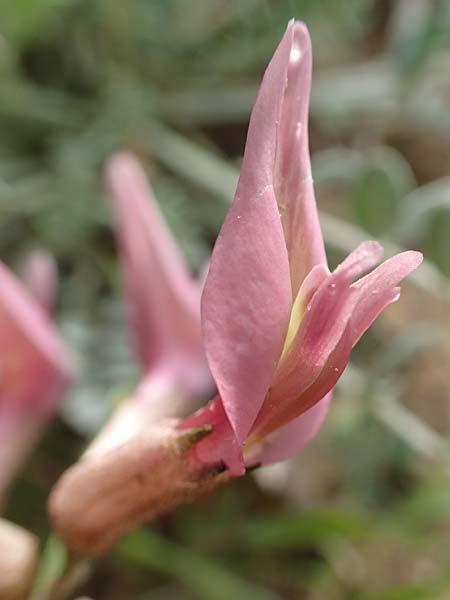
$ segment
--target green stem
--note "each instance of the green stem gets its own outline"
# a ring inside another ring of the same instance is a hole
[[[78,557],[70,556],[64,543],[55,535],[51,534],[48,539],[44,548],[33,584],[30,600],[63,600],[69,596],[76,588],[86,581],[91,572],[91,563],[86,559],[81,559]]]

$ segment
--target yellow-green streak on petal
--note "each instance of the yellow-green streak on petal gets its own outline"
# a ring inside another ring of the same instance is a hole
[[[289,325],[282,353],[281,352],[280,362],[290,347],[298,331],[302,319],[307,307],[316,291],[321,284],[330,274],[329,270],[325,264],[319,264],[314,267],[303,281],[295,299],[291,312]]]
[[[301,289],[298,293],[292,308],[290,318],[288,329],[283,349],[281,355],[280,360],[282,360],[289,348],[297,332],[300,325],[301,320],[306,309],[306,307],[304,303],[304,299],[301,294]]]

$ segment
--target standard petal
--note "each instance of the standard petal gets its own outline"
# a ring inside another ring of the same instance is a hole
[[[388,259],[372,272],[352,285],[361,292],[351,318],[352,327],[353,345],[355,345],[360,338],[386,306],[396,301],[399,297],[401,291],[395,286],[421,264],[423,257],[421,253],[414,251],[407,251]]]
[[[289,39],[290,51],[287,65],[283,65],[286,70],[286,82],[284,87],[278,89],[282,97],[281,111],[276,133],[277,138],[275,176],[274,183],[276,196],[282,221],[289,256],[292,290],[295,298],[304,278],[316,264],[327,262],[316,206],[310,162],[308,136],[308,113],[311,84],[312,62],[312,52],[310,36],[304,23],[290,21],[285,37]]]
[[[311,408],[290,422],[275,431],[261,442],[256,450],[245,453],[246,464],[250,466],[254,464],[261,464],[265,465],[270,464],[288,459],[294,456],[310,442],[316,434],[321,426],[328,412],[330,402],[332,396],[332,392],[330,392]]]
[[[216,242],[202,300],[202,322],[207,358],[227,414],[240,443],[244,440],[263,402],[281,351],[289,320],[292,299],[287,250],[274,189],[274,169],[278,126],[293,37],[293,23],[291,23],[266,70],[251,117],[242,169],[235,198]]]
[[[118,154],[110,161],[107,172],[107,178],[116,214],[116,229],[131,321],[138,351],[145,368],[172,364],[174,369],[183,379],[190,377],[189,373],[200,370],[206,375],[207,369],[202,347],[200,324],[200,287],[193,280],[152,196],[144,174],[137,160],[130,154]]]
[[[191,458],[196,467],[216,467],[224,464],[233,476],[242,476],[245,472],[245,467],[241,447],[234,433],[223,406],[221,399],[218,395],[209,404],[181,422],[178,429],[186,429],[200,427],[204,425],[212,425],[213,431],[193,446]]]

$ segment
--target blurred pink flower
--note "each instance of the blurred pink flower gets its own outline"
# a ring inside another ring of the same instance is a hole
[[[83,552],[98,552],[104,550],[128,527],[192,497],[195,487],[185,459],[189,447],[199,439],[198,431],[182,433],[176,430],[177,418],[190,413],[206,398],[210,396],[213,385],[203,348],[200,319],[200,299],[205,277],[197,281],[192,278],[158,208],[139,162],[131,154],[121,153],[112,157],[107,166],[106,178],[114,208],[115,226],[132,336],[143,370],[143,377],[136,390],[123,400],[88,448],[80,461],[67,470],[53,490],[49,500],[49,511],[56,529],[72,549]]]
[[[115,228],[132,332],[138,356],[144,369],[145,376],[134,397],[148,399],[147,405],[154,409],[153,418],[158,410],[158,397],[162,397],[163,405],[169,401],[164,396],[164,388],[181,410],[189,410],[189,398],[199,400],[211,391],[213,385],[203,348],[200,323],[200,300],[203,283],[193,279],[175,242],[163,219],[140,164],[132,154],[122,153],[114,156],[108,164],[107,178],[115,213]],[[161,408],[161,416],[168,416],[169,411],[166,406]]]
[[[0,443],[2,449],[0,453],[0,500],[17,470],[32,448],[42,429],[52,415],[70,380],[70,368],[67,352],[48,314],[56,283],[53,259],[44,253],[31,255],[26,272],[30,292],[0,261]]]
[[[384,308],[399,298],[398,283],[422,262],[419,252],[407,251],[389,259],[366,276],[361,276],[374,267],[381,258],[383,248],[376,242],[363,242],[330,275],[315,203],[308,147],[308,106],[311,82],[312,54],[309,34],[304,24],[291,21],[265,73],[251,117],[242,169],[235,197],[215,245],[202,299],[202,322],[205,350],[219,394],[208,406],[182,422],[181,428],[212,424],[214,432],[194,446],[193,459],[204,466],[223,462],[234,475],[242,474],[247,466],[257,463],[269,463],[289,458],[313,437],[326,415],[333,388],[348,362],[352,348]]]

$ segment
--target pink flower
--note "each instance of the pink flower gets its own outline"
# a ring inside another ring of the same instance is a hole
[[[111,194],[115,215],[115,227],[128,307],[130,324],[138,356],[144,369],[144,378],[133,398],[143,400],[143,410],[150,414],[153,420],[158,416],[169,416],[168,403],[173,402],[175,408],[189,412],[189,399],[199,400],[211,391],[213,385],[203,348],[200,321],[200,300],[203,283],[193,279],[154,199],[140,164],[132,154],[122,153],[114,156],[109,163],[107,170],[107,181]],[[143,417],[138,406],[129,406],[139,420]]]
[[[0,440],[2,450],[0,454],[0,498],[16,472],[32,447],[45,424],[52,415],[70,380],[70,370],[67,352],[48,314],[55,283],[55,274],[53,270],[53,259],[42,252],[31,257],[26,270],[26,279],[30,289],[30,293],[11,272],[0,262]]]
[[[49,500],[49,511],[55,527],[73,551],[99,552],[105,549],[127,528],[192,498],[197,487],[185,460],[188,448],[197,441],[203,432],[180,432],[175,428],[179,417],[191,413],[211,392],[213,385],[203,348],[200,318],[200,301],[203,283],[192,278],[155,202],[143,171],[138,162],[131,154],[123,153],[114,156],[108,164],[106,176],[113,203],[116,233],[131,327],[138,356],[143,367],[143,380],[128,398],[124,399],[79,461],[68,470],[54,488]]]
[[[80,462],[69,468],[54,488],[49,501],[49,511],[56,530],[74,552],[102,552],[130,527],[163,513],[245,472],[247,467],[282,460],[293,455],[315,435],[327,412],[332,389],[348,362],[352,347],[385,307],[399,298],[398,283],[422,261],[418,252],[403,252],[371,271],[381,257],[382,249],[378,242],[364,242],[331,273],[328,269],[314,198],[308,148],[307,119],[311,72],[311,44],[305,26],[292,20],[266,72],[251,117],[242,171],[233,204],[218,237],[202,296],[200,329],[200,284],[193,282],[148,190],[144,176],[131,155],[117,155],[110,164],[107,176],[116,207],[116,227],[133,331],[146,377],[134,395],[124,402]],[[187,410],[186,402],[206,389],[209,383],[205,354],[218,389],[218,396],[198,412],[182,420],[166,419]],[[218,473],[216,467],[223,464],[227,471]],[[169,405],[177,398],[176,411]]]
[[[202,326],[206,354],[219,394],[208,406],[183,422],[180,427],[185,428],[209,423],[215,427],[213,433],[194,446],[193,459],[199,465],[224,463],[233,475],[241,475],[251,464],[275,462],[292,456],[314,436],[326,414],[333,388],[348,362],[352,348],[384,308],[399,298],[398,283],[422,262],[419,252],[404,252],[389,259],[365,276],[382,257],[382,247],[375,241],[364,242],[329,274],[315,202],[308,147],[308,106],[311,82],[312,56],[309,34],[304,24],[291,21],[265,73],[251,117],[242,169],[235,197],[216,242],[202,300]]]

